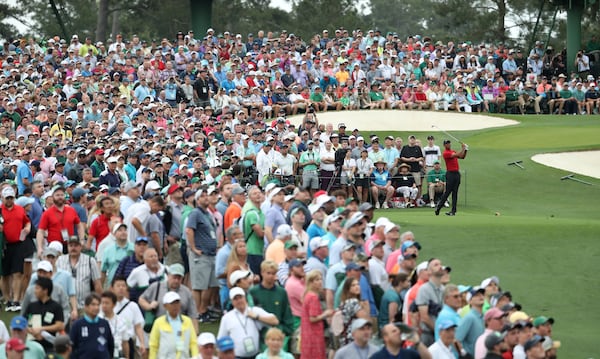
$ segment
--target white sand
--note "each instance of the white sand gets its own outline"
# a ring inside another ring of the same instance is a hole
[[[432,124],[443,130],[450,131],[460,131],[473,130],[514,125],[519,123],[516,121],[483,115],[448,112],[385,110],[364,110],[360,111],[347,111],[318,113],[317,118],[322,125],[331,122],[336,129],[339,122],[345,123],[347,127],[347,132],[351,132],[354,128],[370,131],[417,131],[421,132],[432,131]],[[301,123],[303,115],[290,118],[297,127]],[[440,130],[434,129],[435,133]]]
[[[583,175],[600,179],[600,151],[583,151],[579,152],[552,153],[533,155],[532,160],[543,165]]]

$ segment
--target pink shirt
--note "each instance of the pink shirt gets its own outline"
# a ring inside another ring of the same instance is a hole
[[[285,289],[288,294],[289,301],[292,314],[297,317],[301,317],[302,313],[303,299],[305,288],[304,281],[292,275],[288,279],[285,285]]]
[[[398,262],[398,259],[401,255],[401,249],[396,249],[398,250],[393,251],[388,257],[386,264],[386,272],[391,273],[394,267]]]

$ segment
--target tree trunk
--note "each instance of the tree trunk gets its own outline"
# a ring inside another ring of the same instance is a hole
[[[497,22],[496,29],[497,37],[503,44],[506,40],[505,19],[507,10],[506,7],[506,0],[495,0],[498,8],[497,18]]]
[[[117,11],[113,11],[112,15],[112,19],[111,34],[114,41],[116,38],[116,36],[119,32],[119,12]]]
[[[98,8],[98,12],[96,32],[96,41],[106,42],[106,32],[108,25],[108,14],[109,0],[99,0]]]

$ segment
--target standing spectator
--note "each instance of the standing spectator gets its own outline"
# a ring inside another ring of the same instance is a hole
[[[164,281],[166,276],[166,270],[162,263],[159,262],[156,250],[150,248],[145,251],[143,256],[144,260],[144,264],[141,265],[132,270],[132,271],[127,278],[127,284],[130,289],[129,299],[133,301],[137,301],[142,292],[152,284],[157,281]]]
[[[287,338],[284,342],[284,348],[287,348],[287,342],[293,331],[293,320],[288,295],[285,289],[277,284],[277,274],[278,266],[275,262],[267,260],[261,264],[261,282],[250,289],[249,293],[253,298],[256,305],[277,317],[279,323],[277,327],[282,330],[284,334]],[[260,336],[264,338],[264,333]]]
[[[65,198],[65,189],[62,187],[58,187],[53,190],[52,197],[53,205],[42,214],[36,237],[37,237],[37,245],[38,257],[41,257],[44,247],[44,237],[48,243],[58,242],[66,247],[70,237],[74,235],[76,225],[77,227],[77,238],[82,244],[85,233],[85,228],[81,222],[75,210],[70,206],[66,205]]]
[[[116,219],[113,218],[115,213],[115,203],[113,198],[109,196],[100,196],[98,201],[100,209],[100,215],[95,218],[92,222],[89,229],[89,234],[85,246],[85,250],[94,250],[97,252],[101,243],[111,232],[111,225]],[[73,192],[74,194],[79,189],[75,189]],[[92,248],[94,242],[95,240],[95,246]],[[79,191],[76,195],[80,195]],[[124,228],[127,228],[126,224]],[[87,223],[87,216],[86,221]]]
[[[221,320],[217,337],[221,338],[225,336],[233,337],[235,356],[241,358],[254,357],[259,351],[259,333],[266,325],[273,326],[277,326],[279,322],[276,316],[259,307],[248,307],[244,290],[238,287],[235,287],[230,290],[229,297],[233,305],[233,309],[225,314]]]
[[[431,357],[427,348],[422,342],[420,342],[418,334],[414,333],[410,334],[410,339],[413,343],[412,348],[406,348],[406,332],[403,336],[401,330],[411,332],[411,329],[407,327],[399,327],[392,323],[386,325],[382,328],[381,333],[384,345],[382,349],[371,356],[370,359],[401,358],[410,358],[415,359],[419,358],[426,359],[430,359]]]
[[[475,352],[475,344],[477,339],[484,331],[484,326],[482,309],[484,304],[484,295],[485,289],[477,287],[471,290],[467,295],[467,301],[471,309],[460,321],[456,331],[456,340],[461,343],[464,350],[469,354],[473,356]]]
[[[353,339],[352,343],[347,344],[338,349],[333,359],[341,359],[354,357],[356,352],[360,358],[368,358],[377,352],[377,346],[369,343],[370,340],[373,333],[372,325],[370,321],[366,319],[360,318],[354,321],[351,326],[350,329]]]
[[[145,352],[145,338],[143,330],[144,318],[139,306],[127,298],[128,289],[127,291],[126,277],[115,277],[111,283],[111,291],[116,295],[117,301],[114,310],[119,318],[124,321],[126,330],[125,336],[123,339],[128,341],[129,347],[129,358],[134,357],[135,349],[136,349],[135,340],[137,337],[137,344],[141,355],[143,356]]]
[[[444,267],[439,259],[431,259],[428,263],[429,281],[419,288],[415,301],[420,316],[421,340],[427,347],[435,342],[434,337],[435,321],[443,305],[442,290],[443,290],[441,280],[445,272]]]
[[[264,195],[258,186],[253,186],[248,189],[248,199],[242,211],[243,229],[244,240],[247,244],[247,260],[252,272],[256,273],[260,273],[260,265],[263,260],[265,215],[261,209],[261,205]]]
[[[105,248],[104,252],[102,254],[101,270],[102,274],[102,278],[101,282],[104,288],[108,287],[112,281],[121,261],[125,258],[133,254],[135,246],[127,239],[127,226],[122,223],[118,223],[113,226],[112,232],[116,240],[115,243]]]
[[[242,209],[245,204],[246,200],[246,191],[242,187],[238,185],[234,185],[231,194],[231,202],[228,207],[224,215],[224,220],[223,225],[225,231],[230,227],[241,217]]]
[[[217,245],[216,229],[216,224],[214,218],[207,210],[209,203],[208,188],[200,188],[195,196],[197,207],[190,213],[186,227],[186,236],[188,243],[191,286],[198,311],[200,322],[208,322],[212,320],[208,312],[208,305],[214,288],[218,288],[218,284],[215,273],[215,261]]]
[[[265,340],[266,347],[265,351],[257,356],[256,359],[268,359],[272,358],[287,359],[294,359],[293,355],[285,351],[284,347],[285,343],[285,335],[280,329],[273,327],[268,330],[265,335]]]
[[[84,317],[73,323],[70,332],[70,337],[73,342],[73,352],[71,358],[78,359],[90,358],[105,359],[113,358],[115,344],[110,325],[108,321],[98,316],[100,311],[101,298],[97,293],[93,293],[85,297],[84,305]]]
[[[435,340],[437,341],[440,337],[440,324],[444,322],[450,321],[458,326],[461,318],[458,311],[461,307],[462,301],[462,296],[457,286],[453,284],[448,284],[444,289],[443,296],[444,304],[436,320],[435,331]]]
[[[6,307],[6,311],[13,311],[17,312],[21,311],[21,307],[20,302],[22,298],[22,292],[24,265],[25,259],[33,255],[34,250],[30,245],[31,241],[26,238],[31,229],[31,223],[23,207],[16,205],[15,200],[16,193],[11,186],[6,186],[2,191],[2,203],[0,213],[4,220],[0,227],[4,235],[5,249],[2,261],[2,291],[8,300]]]
[[[65,319],[65,323],[67,323],[69,318],[70,310],[69,304],[70,304],[69,298],[59,283],[53,287],[51,298],[56,302],[60,304],[63,310],[63,315]],[[49,261],[40,261],[37,265],[36,272],[37,276],[36,279],[43,277],[53,280],[53,268]],[[24,312],[24,308],[27,308],[30,302],[37,300],[35,293],[35,286],[30,286],[25,292],[22,303],[22,312]],[[54,284],[58,282],[53,281]]]
[[[88,218],[87,203],[87,197],[86,195],[90,192],[86,189],[80,188],[75,188],[71,193],[70,197],[71,199],[71,206],[76,212],[78,216],[80,221],[84,227],[87,227]],[[75,229],[75,235],[78,235],[78,226]],[[90,249],[87,246],[86,249]]]
[[[114,309],[117,303],[117,297],[112,291],[104,291],[101,296],[101,310],[99,314],[99,317],[106,320],[109,324],[114,342],[114,349],[113,356],[118,358],[123,357],[125,353],[129,353],[129,346],[126,323],[124,319],[120,318],[116,313]]]
[[[149,359],[166,358],[177,358],[186,359],[198,355],[198,348],[196,338],[196,333],[192,324],[192,320],[181,312],[181,297],[175,292],[167,292],[163,297],[162,302],[166,311],[165,315],[159,317],[155,321],[150,334],[150,344]]]
[[[144,253],[148,248],[148,237],[138,237],[135,241],[134,249],[134,253],[130,256],[126,257],[120,262],[114,275],[114,277],[118,277],[127,278],[134,269],[139,266],[143,264]]]
[[[71,273],[75,283],[75,289],[77,297],[78,309],[82,309],[86,299],[92,292],[101,293],[101,275],[95,260],[87,254],[82,253],[82,244],[76,236],[71,236],[68,242],[68,255],[61,256],[57,259],[56,266],[61,269]]]
[[[157,195],[152,197],[147,201],[142,201],[131,205],[125,215],[123,223],[127,224],[128,232],[128,237],[130,241],[134,241],[137,237],[149,237],[149,233],[147,233],[146,229],[151,216],[164,208],[164,201],[162,197]],[[160,257],[162,258],[162,252],[160,243],[152,243],[153,247],[158,251]]]
[[[264,230],[266,240],[269,244],[273,242],[279,226],[287,223],[286,222],[282,206],[284,203],[285,197],[285,193],[282,187],[275,187],[269,195],[269,199],[271,203],[271,206],[268,210],[265,215]]]
[[[324,320],[330,317],[334,312],[330,309],[323,311],[319,298],[319,294],[322,290],[323,286],[323,277],[318,270],[313,270],[306,275],[306,290],[302,306],[301,323],[301,337],[300,344],[301,358],[325,358],[326,354],[324,324]]]
[[[455,336],[455,332],[457,324],[449,320],[445,320],[439,323],[436,323],[436,332],[439,332],[439,339],[433,344],[428,348],[430,353],[431,353],[432,359],[451,359],[456,358],[453,351],[454,349]]]
[[[33,181],[33,174],[29,165],[29,161],[31,160],[31,153],[27,148],[21,152],[21,160],[18,165],[17,170],[16,179],[18,190],[19,195],[22,195],[24,192],[26,187],[29,187]]]
[[[484,318],[484,324],[486,328],[482,334],[477,338],[475,346],[475,352],[474,359],[482,359],[485,357],[487,350],[485,343],[487,337],[495,332],[502,331],[504,326],[507,313],[505,313],[501,310],[497,308],[491,308],[485,313]]]
[[[64,322],[63,311],[61,305],[52,300],[51,296],[53,288],[53,283],[51,279],[47,278],[37,278],[35,285],[35,293],[37,301],[31,302],[22,314],[26,318],[28,318],[28,323],[27,333],[33,337],[37,342],[43,346],[46,351],[51,350],[52,344],[42,336],[42,331],[49,332],[52,336],[64,329]]]

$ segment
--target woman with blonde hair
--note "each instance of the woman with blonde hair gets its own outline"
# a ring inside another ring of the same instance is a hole
[[[237,239],[234,243],[229,257],[226,264],[227,282],[229,286],[231,274],[237,270],[249,271],[252,272],[249,265],[247,261],[247,253],[246,242],[242,239]]]
[[[257,356],[256,359],[292,359],[295,357],[293,355],[287,352],[282,349],[285,336],[283,332],[279,328],[273,327],[268,330],[265,335],[265,342],[267,349],[262,353]]]
[[[323,286],[323,279],[320,270],[313,270],[306,275],[306,287],[302,309],[300,332],[300,358],[314,359],[317,358],[326,358],[326,352],[324,326],[324,320],[333,314],[333,310],[327,310],[323,311],[319,298],[319,294],[322,290]]]

